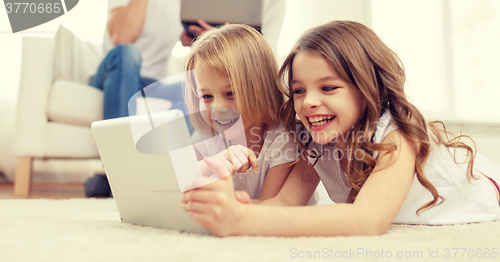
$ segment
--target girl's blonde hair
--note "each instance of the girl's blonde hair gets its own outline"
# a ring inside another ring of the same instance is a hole
[[[234,93],[238,110],[245,121],[254,121],[263,123],[265,129],[279,125],[280,108],[284,101],[283,95],[280,91],[278,77],[278,66],[273,51],[261,34],[251,27],[246,25],[232,24],[206,31],[195,41],[187,58],[185,68],[189,72],[193,72],[198,61],[202,61],[208,69],[228,78]],[[200,99],[197,93],[197,87],[192,73],[188,79],[190,87],[186,89],[187,103],[193,125],[197,130],[205,134],[209,131],[201,118],[199,104]]]
[[[429,155],[430,145],[426,122],[420,111],[408,101],[404,91],[404,85],[406,80],[403,66],[398,56],[384,44],[372,30],[360,23],[349,21],[335,21],[313,28],[304,33],[285,60],[279,73],[287,85],[281,90],[288,98],[283,107],[283,120],[288,131],[295,131],[296,118],[291,82],[293,78],[292,65],[295,55],[299,52],[310,52],[321,56],[326,59],[343,80],[352,85],[360,91],[366,101],[366,110],[359,124],[352,131],[353,136],[348,159],[347,173],[352,189],[346,202],[353,202],[361,188],[373,170],[377,160],[373,157],[373,151],[394,151],[398,147],[393,143],[372,143],[372,136],[375,131],[377,122],[385,110],[389,110],[396,125],[409,140],[414,142],[417,149],[417,156],[415,162],[415,172],[419,181],[433,196],[433,200],[421,207],[417,212],[439,204],[439,199],[443,200],[435,188],[424,175],[423,168]],[[471,153],[469,163],[469,174],[472,178],[472,168],[473,154],[472,149],[458,140],[450,140],[432,126],[431,130],[436,141],[450,147],[465,147]],[[307,149],[305,145],[296,139],[302,149]]]

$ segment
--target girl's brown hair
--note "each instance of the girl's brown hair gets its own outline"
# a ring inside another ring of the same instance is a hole
[[[360,91],[366,101],[367,107],[361,122],[352,131],[352,135],[347,168],[346,172],[352,189],[346,202],[353,202],[361,188],[375,167],[376,160],[373,156],[374,151],[384,151],[391,152],[397,149],[397,145],[393,143],[372,143],[371,141],[378,121],[384,111],[389,110],[393,118],[393,122],[409,140],[414,142],[417,150],[417,156],[415,162],[415,172],[418,180],[433,196],[433,200],[427,203],[418,210],[417,214],[421,211],[436,205],[443,199],[424,174],[423,169],[430,152],[430,142],[425,119],[418,109],[408,101],[404,91],[404,87],[406,79],[403,66],[398,56],[382,42],[376,34],[369,28],[359,23],[350,21],[335,21],[313,28],[304,33],[285,60],[279,72],[280,76],[287,85],[283,87],[282,91],[288,98],[283,107],[283,117],[287,130],[292,133],[295,129],[296,119],[291,82],[293,78],[292,67],[295,55],[299,52],[309,52],[323,56],[343,80],[352,85]],[[450,147],[464,147],[464,144],[456,140],[445,140],[438,130],[434,128],[429,129],[435,134],[436,141]],[[472,167],[473,155],[470,156],[470,175],[472,178]],[[305,150],[305,145],[296,139],[297,143]],[[469,153],[473,150],[469,147]]]
[[[250,26],[245,25],[231,24],[207,31],[195,41],[187,58],[185,68],[189,72],[193,72],[198,61],[202,62],[210,69],[219,74],[228,78],[236,98],[236,103],[241,115],[245,121],[254,121],[263,123],[265,129],[279,125],[280,108],[284,102],[284,98],[280,90],[278,78],[278,66],[273,51],[262,35]],[[193,125],[196,129],[203,132],[207,125],[200,125],[200,115],[195,113],[200,112],[196,81],[191,73],[188,78],[190,88],[186,88],[187,103]]]

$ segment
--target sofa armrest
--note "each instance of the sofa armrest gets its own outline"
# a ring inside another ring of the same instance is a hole
[[[15,141],[15,151],[17,156],[25,156],[44,157],[44,152],[48,121],[47,116],[47,106],[49,93],[52,86],[53,76],[54,48],[54,40],[50,38],[24,37],[23,40],[21,72],[17,109]]]

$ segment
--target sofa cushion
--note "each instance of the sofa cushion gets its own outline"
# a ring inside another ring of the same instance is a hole
[[[53,80],[68,80],[86,84],[88,81],[90,76],[95,73],[103,57],[103,49],[101,45],[94,44],[84,41],[78,37],[70,30],[61,25],[58,29],[56,34],[54,37],[55,41],[54,56]]]
[[[84,126],[90,127],[92,121],[103,120],[103,94],[102,90],[84,84],[63,80],[58,80],[53,83],[52,91],[50,91],[47,112],[48,117],[51,121]]]
[[[77,125],[67,124],[55,122],[49,122],[47,126],[47,140],[45,148],[45,155],[48,156],[58,158],[98,158],[99,156],[98,150],[93,137],[92,132],[90,127],[85,127]]]

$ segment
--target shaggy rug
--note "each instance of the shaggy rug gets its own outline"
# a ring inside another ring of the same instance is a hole
[[[420,261],[500,261],[500,222],[480,223],[449,226],[425,226],[393,225],[383,236],[367,237],[301,237],[295,238],[273,237],[234,237],[220,238],[209,235],[188,234],[170,230],[137,226],[121,222],[113,199],[80,199],[58,200],[35,199],[31,200],[0,200],[0,261],[149,261],[280,261],[313,260],[361,261],[367,260]]]

